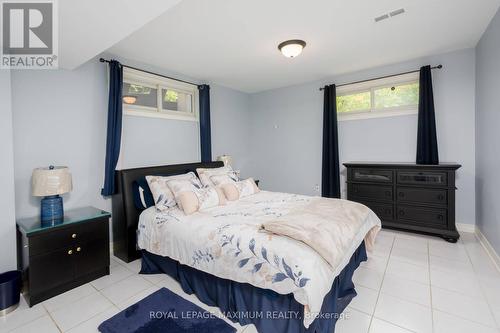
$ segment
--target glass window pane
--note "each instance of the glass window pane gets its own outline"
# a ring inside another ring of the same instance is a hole
[[[123,99],[125,104],[143,106],[148,107],[157,108],[157,89],[144,86],[138,84],[132,84],[124,82],[123,85]]]
[[[363,111],[367,111],[371,109],[371,98],[369,90],[368,92],[363,92],[351,94],[343,96],[337,96],[337,112],[341,113],[344,112]]]
[[[176,111],[192,113],[192,95],[177,91],[169,89],[162,89],[162,109],[169,111]]]
[[[409,84],[397,85],[396,86],[377,89],[374,91],[375,107],[377,109],[406,106],[411,106],[418,105],[419,95],[419,83],[413,83]]]

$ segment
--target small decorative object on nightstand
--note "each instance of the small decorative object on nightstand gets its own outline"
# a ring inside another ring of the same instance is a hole
[[[63,200],[59,195],[70,192],[72,189],[72,178],[68,168],[60,166],[56,167],[51,165],[47,168],[38,168],[33,170],[32,179],[32,192],[33,196],[39,196],[44,197],[41,201],[41,221],[44,225],[57,224],[62,222],[64,217]]]
[[[23,277],[28,290],[26,298],[30,306],[31,306],[102,276],[109,274],[110,255],[109,238],[109,223],[110,213],[91,207],[85,207],[66,211],[63,221],[56,225],[44,225],[39,217],[33,218],[21,219],[17,221],[18,265],[18,269],[23,271]]]
[[[229,155],[220,155],[222,156],[218,156],[217,160],[220,161],[222,161],[224,164],[224,166],[232,166],[232,157]]]

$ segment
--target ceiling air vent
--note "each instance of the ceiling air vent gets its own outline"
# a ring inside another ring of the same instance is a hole
[[[405,13],[405,9],[404,8],[400,8],[402,9],[395,10],[385,14],[377,17],[374,19],[376,23],[396,16]]]

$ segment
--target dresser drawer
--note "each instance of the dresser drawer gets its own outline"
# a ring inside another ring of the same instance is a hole
[[[387,183],[393,183],[393,170],[372,169],[356,168],[351,170],[351,180],[358,182],[366,182]]]
[[[397,171],[397,183],[402,184],[423,185],[446,186],[448,185],[447,172],[431,171]]]
[[[447,224],[447,210],[445,209],[422,207],[413,206],[405,205],[397,205],[396,213],[397,215],[397,219],[403,223],[406,221],[411,222],[411,224],[419,225],[430,226],[441,228],[446,228]]]
[[[362,199],[359,201],[363,201],[363,199],[370,201],[370,200],[381,201],[393,201],[393,187],[391,186],[376,185],[366,184],[349,184],[348,188],[350,197],[354,198],[354,201],[358,201],[356,199]]]
[[[368,207],[383,221],[390,221],[394,220],[394,208],[392,204],[388,204],[375,202],[363,201],[356,201]]]
[[[423,203],[441,205],[447,205],[448,201],[447,190],[435,189],[414,188],[410,187],[398,187],[396,191],[397,192],[396,196],[398,202],[406,202]]]

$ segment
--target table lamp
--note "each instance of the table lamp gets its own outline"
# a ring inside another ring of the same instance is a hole
[[[63,166],[51,166],[47,167],[33,169],[32,180],[32,195],[35,196],[44,197],[41,201],[41,224],[62,222],[64,218],[63,199],[58,195],[70,192],[72,189],[72,178],[68,168]]]
[[[224,166],[229,166],[227,165],[231,166],[232,162],[232,157],[229,155],[220,155],[222,156],[218,156],[218,161],[222,161],[224,164]]]

